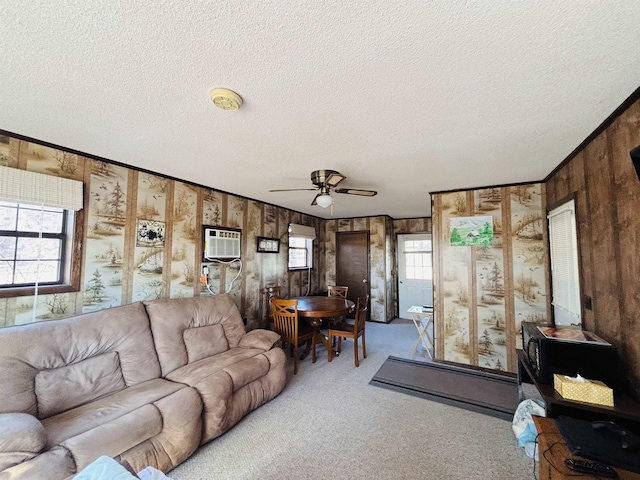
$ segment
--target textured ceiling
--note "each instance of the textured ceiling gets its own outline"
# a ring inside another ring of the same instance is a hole
[[[269,189],[311,187],[310,172],[317,169],[336,169],[348,178],[339,187],[374,189],[380,193],[371,198],[334,194],[335,218],[387,214],[397,219],[431,215],[428,192],[542,180],[640,85],[640,1],[625,1],[383,1],[319,2],[292,0],[253,1],[163,0],[129,2],[94,0],[31,2],[4,0],[0,9],[0,129],[24,135],[236,194],[327,218],[331,212],[310,205],[315,192],[268,193]],[[209,91],[214,87],[227,87],[241,94],[245,104],[237,112],[221,111],[210,102]]]

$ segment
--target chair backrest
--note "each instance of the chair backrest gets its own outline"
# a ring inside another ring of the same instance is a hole
[[[329,285],[328,288],[328,296],[339,296],[345,298],[347,298],[348,288],[347,286],[341,286]]]
[[[281,295],[282,287],[278,285],[276,286],[269,286],[264,288],[263,291],[265,307],[265,319],[271,323],[272,319],[271,298],[280,298],[283,296]]]
[[[282,287],[278,285],[274,286],[269,286],[264,288],[264,293],[267,298],[281,298],[281,293]]]
[[[369,300],[369,294],[364,297],[358,297],[356,305],[356,312],[354,326],[354,332],[357,333],[364,331],[367,317],[367,313]]]
[[[297,310],[298,301],[296,300],[280,299],[275,297],[271,299],[271,306],[274,325],[274,331],[278,333],[284,342],[289,342],[298,338],[298,308]]]

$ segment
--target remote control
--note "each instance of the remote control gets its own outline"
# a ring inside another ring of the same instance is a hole
[[[584,473],[589,473],[598,476],[610,478],[618,478],[617,472],[612,468],[607,465],[601,463],[575,458],[568,458],[564,460],[567,467],[572,470]]]

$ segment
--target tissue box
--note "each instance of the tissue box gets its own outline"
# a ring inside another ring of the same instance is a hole
[[[614,407],[613,390],[601,381],[584,379],[581,381],[573,377],[558,374],[554,374],[554,389],[564,398],[589,403]]]

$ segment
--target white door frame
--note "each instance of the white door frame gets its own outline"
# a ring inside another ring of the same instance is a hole
[[[420,234],[397,234],[397,255],[398,277],[398,316],[401,318],[410,319],[411,317],[407,312],[408,308],[412,306],[433,305],[433,271],[431,280],[406,280],[404,249],[404,242],[407,240],[431,240],[432,234],[422,233]]]

